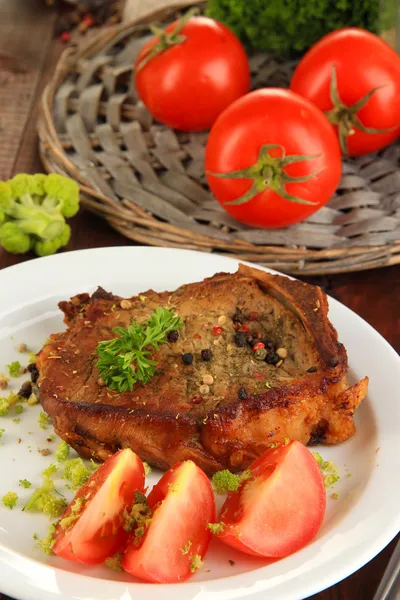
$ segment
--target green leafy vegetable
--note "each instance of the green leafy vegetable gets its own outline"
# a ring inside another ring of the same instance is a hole
[[[8,182],[0,182],[0,245],[12,253],[24,253],[32,249],[40,256],[52,254],[68,243],[71,233],[70,227],[66,224],[65,219],[74,216],[79,208],[79,185],[71,179],[57,174],[46,175],[42,174],[29,175],[25,174],[18,174]]]
[[[2,499],[3,505],[11,510],[15,507],[18,499],[18,495],[14,492],[10,491],[4,495]]]
[[[241,39],[243,43],[257,50],[273,52],[279,55],[297,55],[303,52],[330,31],[349,26],[364,28],[376,33],[379,27],[379,19],[380,9],[379,0],[342,0],[335,2],[328,0],[311,0],[300,2],[296,0],[208,0],[208,15],[225,24]]]
[[[157,307],[148,322],[141,325],[135,321],[127,328],[115,328],[114,332],[119,336],[109,341],[103,341],[98,344],[97,351],[99,358],[97,365],[100,375],[109,388],[121,392],[131,390],[136,382],[147,383],[156,372],[157,363],[149,358],[151,348],[157,349],[159,345],[166,342],[168,332],[177,329],[183,325],[179,316],[175,315],[173,311],[166,308]]]

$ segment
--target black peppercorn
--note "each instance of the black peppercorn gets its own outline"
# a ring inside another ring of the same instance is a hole
[[[29,398],[32,392],[32,385],[31,381],[27,381],[23,383],[20,390],[19,389],[18,395],[24,398]]]
[[[28,365],[27,369],[31,374],[31,381],[35,384],[39,376],[39,372],[37,368],[35,363],[32,363]]]
[[[245,334],[243,332],[239,332],[234,335],[234,343],[239,347],[245,347],[247,342]]]
[[[168,342],[172,342],[170,343],[176,342],[179,338],[179,334],[177,330],[173,330],[169,332],[168,331],[167,338]]]
[[[270,340],[264,339],[262,340],[264,344],[266,349],[269,350],[273,350],[274,348],[274,343]]]
[[[317,367],[315,366],[310,367],[307,371],[309,373],[315,373],[317,371]]]
[[[186,353],[182,355],[182,359],[183,363],[187,365],[191,365],[193,361],[193,354],[191,353]]]
[[[248,398],[248,394],[246,388],[244,387],[240,387],[238,390],[238,397],[240,400],[244,400],[244,399]]]
[[[245,320],[245,315],[239,310],[237,310],[232,316],[232,318],[233,322],[238,323],[243,323]]]
[[[212,353],[210,349],[203,349],[201,352],[201,357],[203,361],[210,361],[212,358]]]
[[[267,364],[275,365],[281,360],[279,356],[274,352],[269,352],[271,353],[268,353],[265,359],[265,362],[269,363]]]

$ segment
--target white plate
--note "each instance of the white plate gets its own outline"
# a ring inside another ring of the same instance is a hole
[[[1,440],[0,451],[1,466],[0,497],[11,489],[19,494],[18,507],[11,511],[0,506],[0,591],[22,600],[88,600],[131,599],[150,600],[161,597],[165,600],[231,600],[241,598],[256,600],[299,600],[328,587],[349,575],[374,557],[399,532],[400,464],[400,358],[382,337],[358,316],[334,300],[330,298],[330,317],[348,351],[351,374],[354,378],[370,377],[369,395],[356,415],[357,433],[351,440],[335,447],[320,447],[323,457],[335,461],[342,477],[334,489],[340,496],[336,501],[329,497],[326,517],[317,538],[308,546],[290,557],[271,563],[236,553],[213,540],[205,565],[189,582],[177,585],[153,585],[138,582],[102,567],[82,567],[55,557],[47,557],[34,547],[33,532],[44,534],[48,525],[46,517],[23,513],[19,509],[31,491],[18,488],[18,480],[26,478],[39,485],[41,472],[52,460],[52,456],[42,457],[36,448],[55,447],[57,442],[47,443],[46,436],[50,431],[40,430],[36,421],[41,407],[35,407],[22,413],[20,423],[14,424],[11,416],[0,418],[0,424],[6,431]],[[93,291],[98,284],[118,294],[131,295],[152,288],[158,290],[173,289],[184,283],[198,281],[219,271],[235,272],[238,264],[236,260],[194,252],[156,248],[120,247],[66,253],[25,263],[0,271],[0,373],[3,365],[21,357],[15,349],[18,342],[25,342],[34,350],[39,350],[48,334],[63,329],[62,319],[56,303],[78,292]],[[153,473],[153,484],[158,475]]]

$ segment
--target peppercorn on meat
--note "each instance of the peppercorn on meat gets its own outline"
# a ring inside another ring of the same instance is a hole
[[[131,447],[143,460],[165,469],[180,460],[191,459],[210,474],[224,467],[235,471],[243,469],[271,445],[290,439],[297,439],[306,444],[317,442],[331,444],[346,440],[355,433],[353,413],[366,394],[368,382],[367,377],[349,388],[346,375],[348,369],[346,352],[328,318],[328,299],[320,288],[241,265],[235,274],[222,273],[198,283],[185,285],[172,292],[157,293],[151,290],[129,299],[120,298],[99,288],[92,296],[82,294],[60,304],[68,329],[53,336],[40,353],[36,364],[39,374],[37,383],[43,408],[51,416],[56,432],[83,456],[103,460],[122,447]],[[157,365],[155,373],[147,383],[136,382],[131,390],[121,391],[110,389],[99,373],[97,347],[99,342],[116,338],[115,327],[126,328],[133,322],[147,323],[157,307],[172,309],[184,324],[179,329],[168,332],[165,342],[152,351],[150,357]]]

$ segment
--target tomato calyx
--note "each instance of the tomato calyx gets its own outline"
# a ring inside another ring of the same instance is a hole
[[[184,26],[191,17],[196,15],[200,12],[198,8],[195,7],[186,12],[178,21],[173,31],[167,32],[160,28],[153,25],[149,27],[150,31],[160,39],[156,44],[152,46],[135,68],[136,74],[147,64],[157,56],[171,47],[180,44],[186,40],[186,36],[180,34],[181,31]]]
[[[288,183],[296,183],[308,181],[320,173],[321,169],[308,175],[296,177],[290,176],[284,171],[284,167],[294,163],[312,160],[320,157],[320,155],[291,155],[287,156],[284,147],[278,144],[268,144],[261,147],[259,153],[258,158],[256,163],[250,167],[243,169],[226,173],[208,173],[214,177],[228,179],[251,179],[253,183],[249,190],[242,196],[232,201],[224,203],[227,205],[240,205],[249,201],[259,194],[267,189],[272,190],[284,199],[299,204],[314,205],[318,203],[309,201],[290,194],[286,191],[285,186]],[[268,152],[273,149],[281,149],[282,157],[273,157]]]
[[[324,113],[332,125],[337,125],[340,145],[343,154],[348,154],[347,141],[347,137],[355,134],[355,129],[368,134],[381,134],[393,131],[395,127],[387,129],[378,129],[364,126],[357,115],[358,111],[362,109],[376,92],[383,87],[383,85],[373,88],[355,103],[350,106],[346,105],[342,100],[339,93],[338,86],[336,68],[333,64],[330,85],[330,98],[334,108]]]

